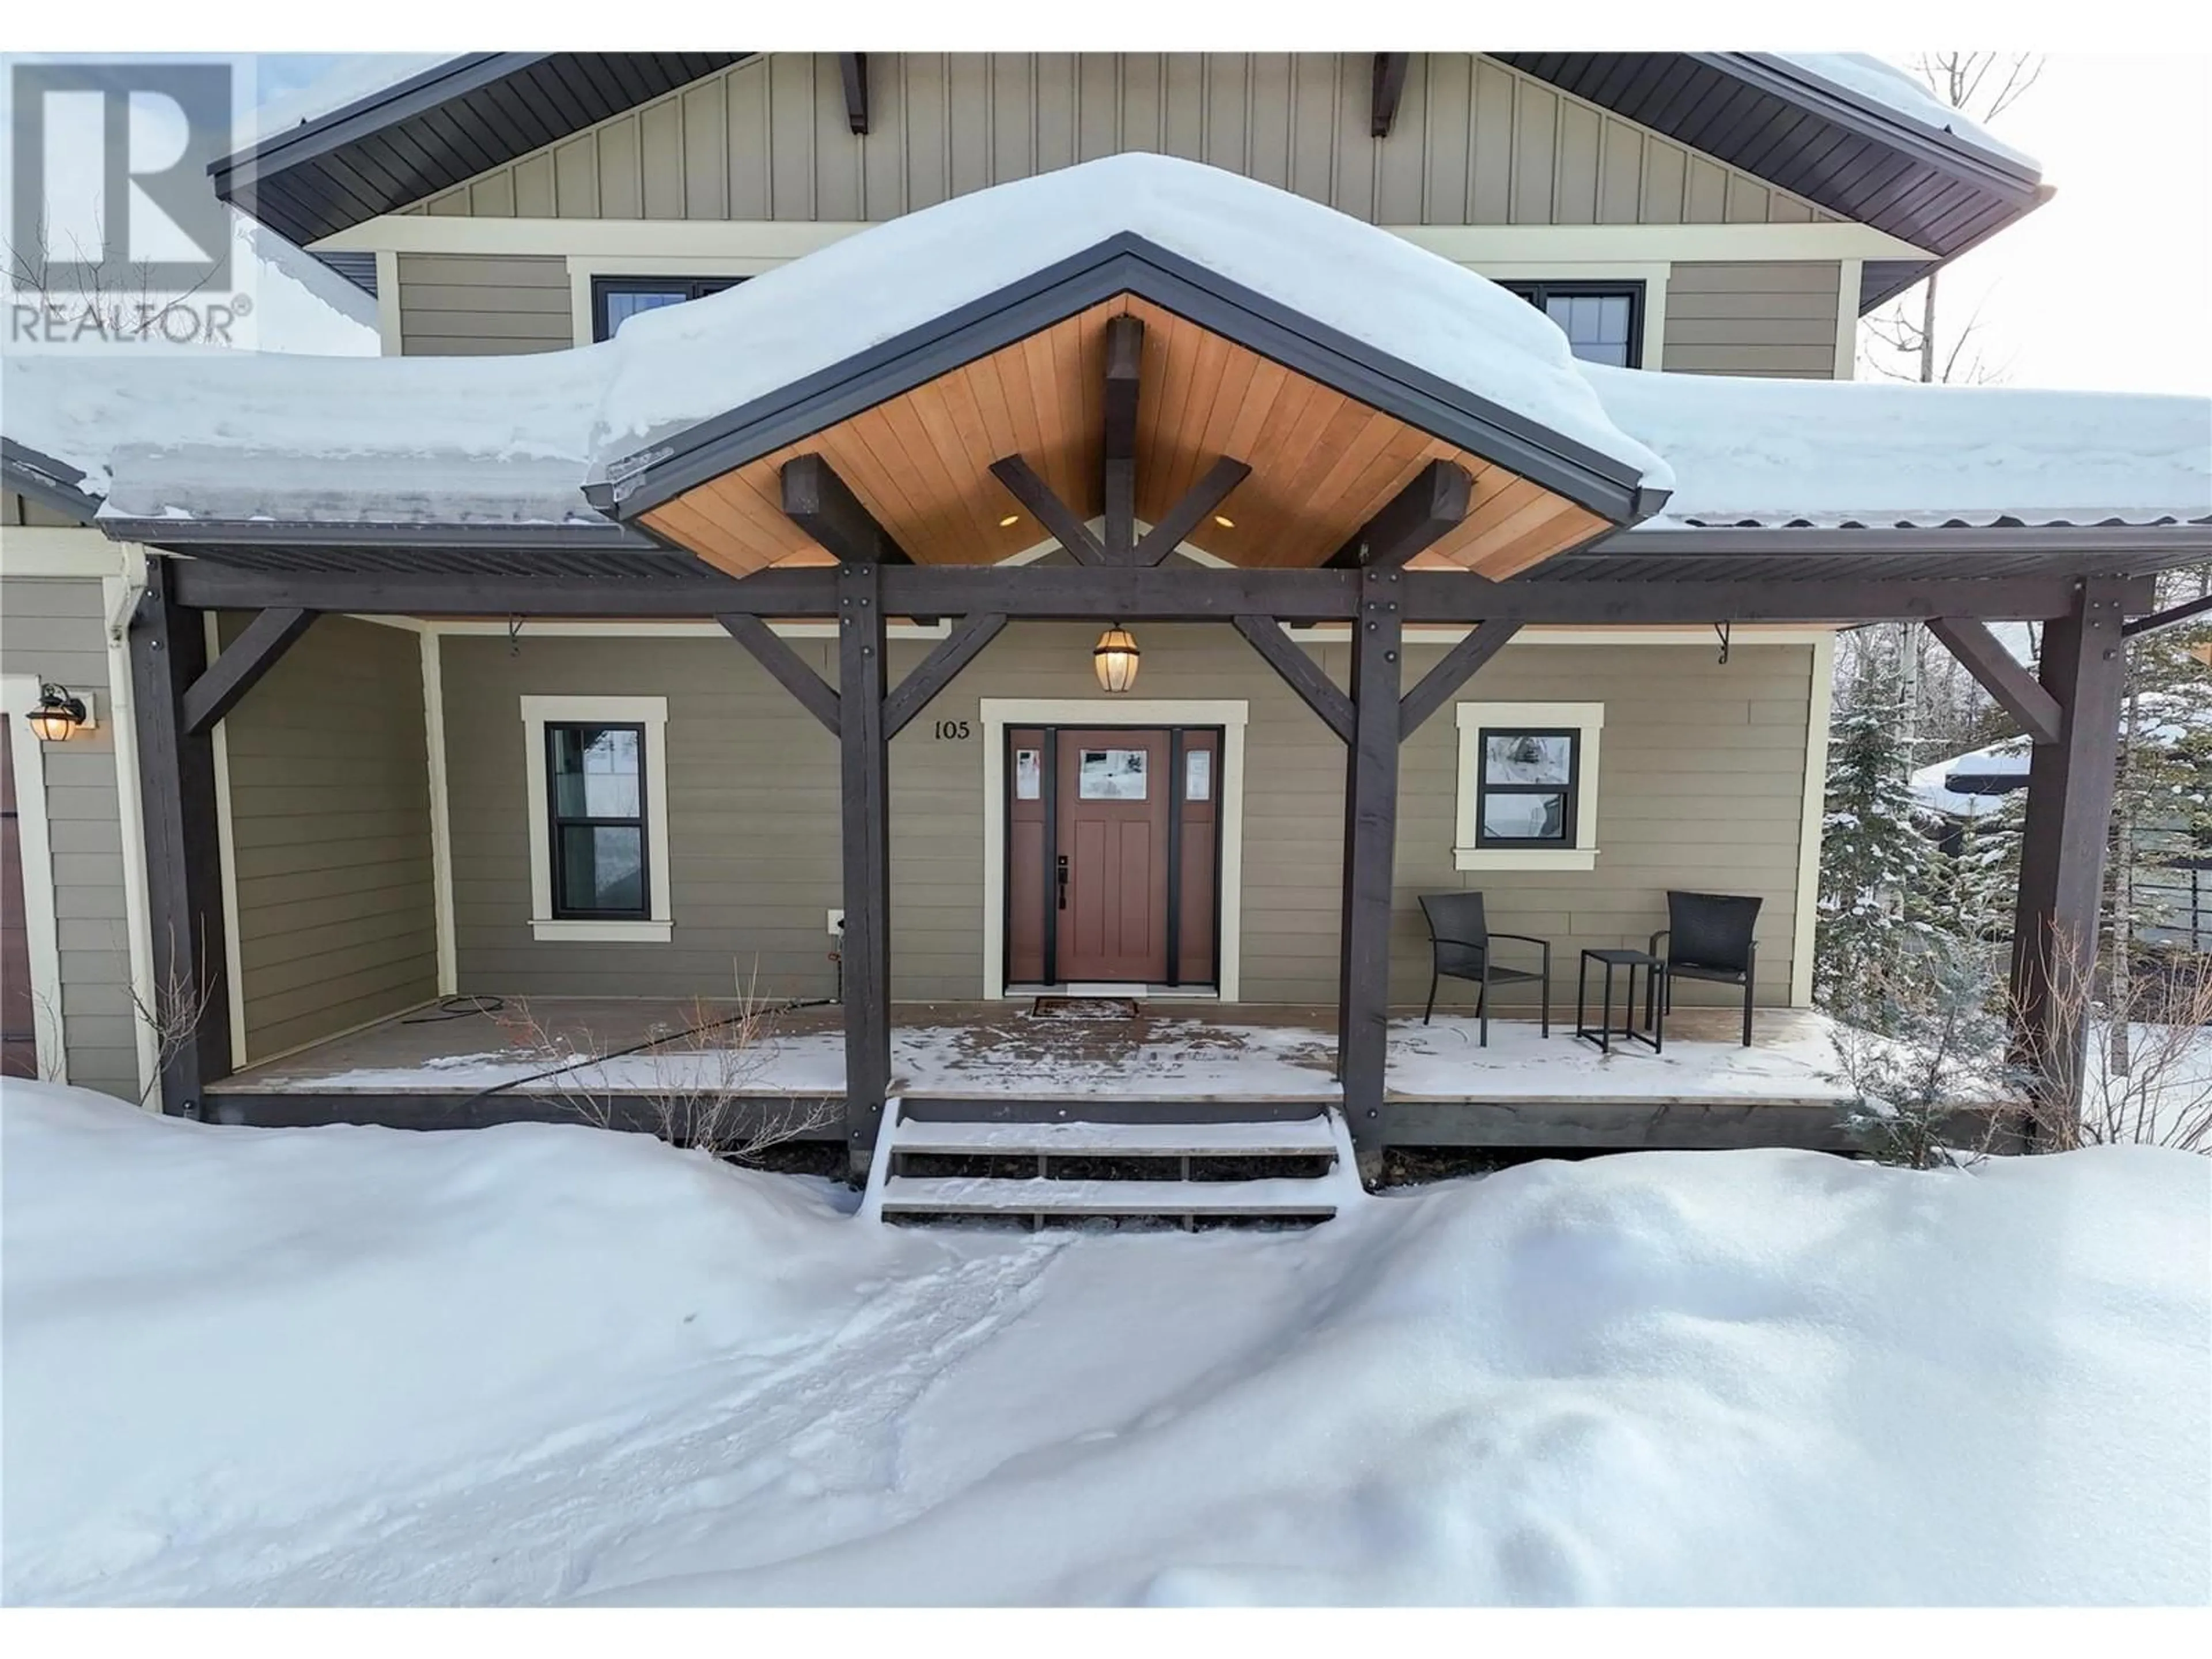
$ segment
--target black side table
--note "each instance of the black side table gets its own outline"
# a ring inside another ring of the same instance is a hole
[[[1661,982],[1665,971],[1663,960],[1646,951],[1626,948],[1583,949],[1578,972],[1576,1037],[1593,1042],[1603,1052],[1610,1054],[1610,1036],[1618,1035],[1627,1040],[1645,1042],[1656,1053],[1663,1051],[1664,997],[1649,998],[1654,1007],[1650,1034],[1634,1030],[1636,978],[1639,968],[1648,974],[1647,989]],[[1603,966],[1602,1010],[1600,1025],[1592,1029],[1586,1024],[1587,970],[1594,960]],[[1611,1028],[1614,970],[1625,967],[1628,975],[1621,1028]]]

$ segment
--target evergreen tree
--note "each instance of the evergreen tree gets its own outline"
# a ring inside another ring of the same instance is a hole
[[[1895,657],[1869,652],[1832,726],[1823,829],[1815,986],[1817,1000],[1840,1017],[1880,1019],[1881,1009],[1866,988],[1896,981],[1899,964],[1929,927],[1936,854],[1909,787],[1909,763],[1903,738],[1905,693]]]

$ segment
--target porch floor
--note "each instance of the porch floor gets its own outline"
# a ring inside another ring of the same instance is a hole
[[[745,1096],[797,1097],[835,1095],[842,1090],[841,1010],[829,1006],[770,1015],[748,1049],[727,1030],[674,1038],[634,1054],[619,1052],[735,1011],[732,1006],[649,999],[530,998],[455,1017],[422,1009],[245,1070],[210,1090],[214,1094],[458,1095],[495,1088],[541,1094],[551,1085],[618,1094],[648,1094],[706,1081]],[[1105,1097],[1161,1102],[1333,1100],[1334,1008],[1252,1005],[1139,1004],[1136,1018],[1040,1017],[1024,1002],[900,1004],[895,1006],[891,1092],[911,1097]],[[1668,1019],[1665,1053],[1617,1042],[1609,1056],[1572,1037],[1571,1017],[1543,1040],[1534,1020],[1496,1018],[1485,1049],[1474,1018],[1442,1012],[1425,1028],[1416,1013],[1393,1018],[1388,1079],[1391,1102],[1577,1106],[1705,1104],[1834,1108],[1846,1093],[1833,1079],[1832,1021],[1807,1010],[1760,1009],[1753,1048],[1738,1046],[1735,1011],[1681,1008]],[[534,1075],[574,1060],[583,1064],[527,1088]]]

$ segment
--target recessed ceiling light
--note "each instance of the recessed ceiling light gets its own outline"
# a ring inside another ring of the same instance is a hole
[[[1010,514],[1001,518],[999,522],[1000,527],[1010,527],[1017,524],[1019,520],[1020,515],[1017,514]]]
[[[1213,521],[1218,526],[1226,529],[1233,529],[1235,526],[1234,520],[1224,514],[1217,514],[1213,515]]]

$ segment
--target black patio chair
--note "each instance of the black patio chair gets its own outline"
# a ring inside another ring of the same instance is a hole
[[[1489,988],[1494,985],[1534,982],[1540,984],[1541,1035],[1548,1038],[1551,980],[1551,946],[1548,941],[1528,936],[1492,931],[1487,928],[1483,893],[1477,891],[1455,891],[1420,896],[1432,944],[1432,977],[1423,1024],[1430,1024],[1441,977],[1455,977],[1477,984],[1480,1046],[1486,1047],[1490,1020]],[[1540,952],[1540,969],[1535,972],[1497,963],[1492,942],[1503,939],[1535,945]]]
[[[1757,896],[1729,896],[1669,890],[1667,895],[1670,926],[1650,935],[1650,953],[1663,963],[1663,972],[1647,984],[1646,1024],[1650,1024],[1653,994],[1663,999],[1665,1012],[1672,1013],[1672,988],[1678,976],[1743,988],[1742,1046],[1752,1046],[1756,951],[1755,927],[1763,900]]]

